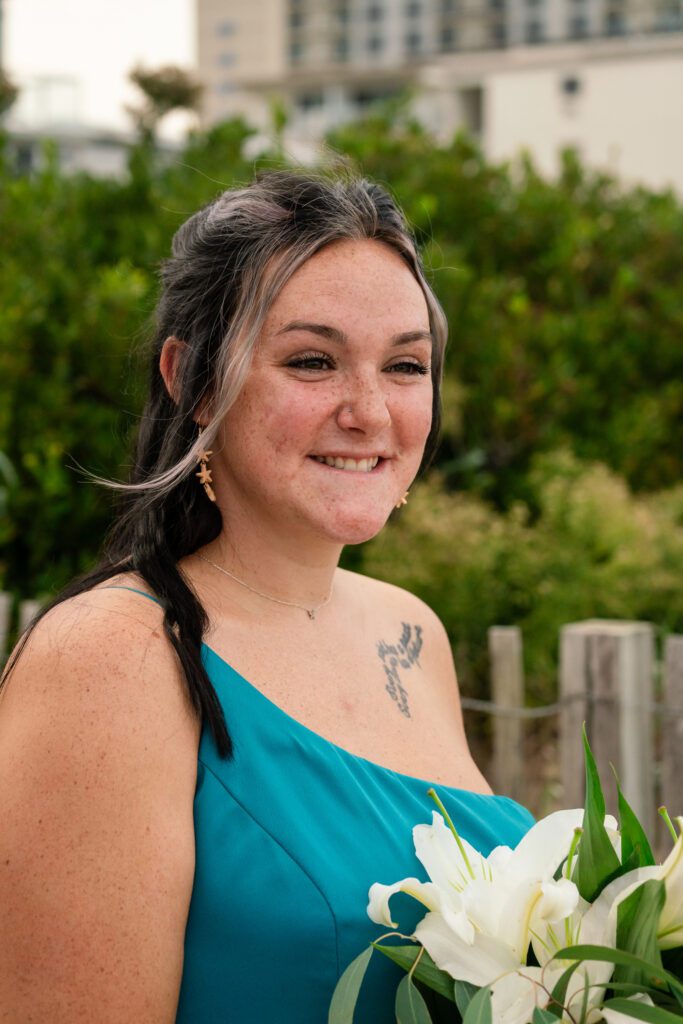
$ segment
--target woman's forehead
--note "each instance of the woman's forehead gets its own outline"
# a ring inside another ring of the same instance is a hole
[[[268,317],[269,325],[275,327],[275,322],[286,319],[296,312],[298,319],[325,313],[351,316],[355,314],[385,316],[393,314],[400,319],[408,315],[428,323],[427,303],[421,286],[399,253],[384,243],[374,240],[341,240],[321,249],[299,267],[285,284],[271,306]],[[418,322],[412,327],[417,330],[422,325]]]

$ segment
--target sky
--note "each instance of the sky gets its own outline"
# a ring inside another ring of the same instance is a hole
[[[18,104],[14,115],[33,120],[39,117],[39,108],[65,120],[75,120],[88,125],[126,130],[132,126],[123,105],[135,102],[137,91],[127,81],[127,73],[138,63],[153,68],[169,63],[192,69],[195,61],[195,35],[194,0],[0,0],[3,12],[2,58],[5,69],[16,83],[25,87],[21,108]],[[185,115],[169,115],[164,133],[171,136],[179,133],[187,122]],[[38,80],[52,79],[49,89],[40,86]]]

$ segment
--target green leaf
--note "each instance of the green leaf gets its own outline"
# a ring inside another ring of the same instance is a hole
[[[543,1009],[536,1007],[533,1012],[532,1019],[532,1024],[556,1024],[557,1018],[554,1014],[546,1009]]]
[[[418,955],[423,952],[413,974],[414,979],[422,983],[450,1001],[454,1003],[453,981],[452,977],[437,967],[427,952],[419,945],[384,946],[378,943],[373,943],[375,949],[381,952],[404,970],[409,971],[412,967]]]
[[[655,860],[648,839],[640,822],[627,801],[621,789],[618,778],[615,771],[615,779],[618,795],[618,803],[621,839],[622,845],[622,867],[628,863],[629,871],[635,867],[655,865]],[[633,860],[634,853],[636,857],[634,864]]]
[[[621,865],[604,826],[605,810],[605,802],[597,769],[588,741],[584,724],[583,731],[584,750],[586,766],[586,792],[584,816],[582,825],[583,831],[579,845],[573,880],[577,886],[582,897],[589,902],[593,902],[608,882],[620,869]]]
[[[665,886],[662,880],[652,879],[643,883],[619,904],[617,911],[617,933],[616,944],[618,948],[660,968],[662,963],[657,941],[657,932],[660,914],[665,902]],[[616,981],[629,982],[635,984],[649,984],[649,976],[640,969],[618,964],[614,976]]]
[[[554,1018],[558,1018],[562,1016],[563,1008],[566,997],[567,988],[572,975],[580,965],[580,961],[578,960],[573,963],[565,970],[556,983],[552,991],[547,1012],[551,1014]]]
[[[479,989],[478,987],[470,983],[460,980],[456,980],[454,984],[454,994],[457,1007],[462,1017],[464,1017],[470,1002]]]
[[[492,1014],[491,991],[489,987],[483,987],[474,995],[469,1004],[463,1019],[463,1024],[492,1024]]]
[[[651,1006],[631,1000],[618,997],[606,1001],[603,1005],[605,1009],[612,1010],[622,1013],[630,1017],[653,1024],[681,1024],[682,1015],[672,1013],[657,1006]]]
[[[395,1010],[397,1024],[433,1024],[426,1004],[421,994],[412,981],[410,975],[406,975],[399,984],[396,995]]]
[[[614,963],[616,965],[638,968],[644,972],[650,980],[650,987],[660,990],[670,989],[683,1007],[683,982],[660,965],[649,963],[630,953],[615,948],[586,944],[580,944],[573,946],[566,947],[558,951],[552,959],[573,959]]]
[[[353,1016],[362,982],[366,972],[373,950],[373,944],[350,963],[341,976],[334,990],[328,1014],[328,1024],[353,1024]]]

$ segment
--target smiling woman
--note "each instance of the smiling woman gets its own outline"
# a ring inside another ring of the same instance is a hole
[[[404,839],[409,824],[429,814],[426,790],[434,783],[466,840],[485,853],[502,841],[513,846],[532,821],[523,807],[493,795],[469,755],[448,640],[436,615],[404,590],[338,568],[342,548],[377,535],[436,445],[445,322],[401,213],[384,189],[361,179],[270,171],[244,188],[225,193],[181,226],[163,272],[148,403],[140,427],[134,473],[128,484],[99,481],[122,492],[122,503],[99,564],[59,595],[23,638],[5,672],[0,715],[0,933],[6,937],[0,971],[0,1003],[10,1019],[149,1021],[321,1024],[341,971],[357,949],[381,932],[366,914],[368,885],[379,877],[415,876],[421,869]],[[354,1019],[362,1024],[388,1024],[387,1009],[400,972],[390,962],[374,965]]]

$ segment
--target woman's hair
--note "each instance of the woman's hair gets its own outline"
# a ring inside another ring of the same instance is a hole
[[[180,660],[191,702],[202,722],[211,730],[221,756],[232,758],[232,744],[219,701],[203,665],[201,648],[209,619],[190,582],[178,568],[178,561],[217,538],[222,528],[222,515],[194,476],[201,450],[210,448],[223,419],[245,383],[257,339],[273,301],[297,268],[323,247],[336,241],[374,239],[387,244],[401,256],[424,291],[432,335],[433,416],[422,468],[434,457],[440,420],[440,386],[447,327],[444,314],[424,276],[415,241],[397,205],[383,187],[352,175],[328,175],[285,171],[261,171],[250,185],[228,190],[188,219],[174,235],[171,257],[163,263],[150,368],[150,389],[137,437],[136,455],[130,481],[124,484],[93,477],[98,483],[119,491],[119,507],[96,566],[70,583],[39,613],[21,639],[3,674],[4,683],[38,620],[54,606],[122,572],[133,572],[143,578],[162,606],[165,632]],[[164,341],[172,335],[185,342],[170,397],[158,366]],[[210,418],[201,436],[194,418],[200,406]]]

